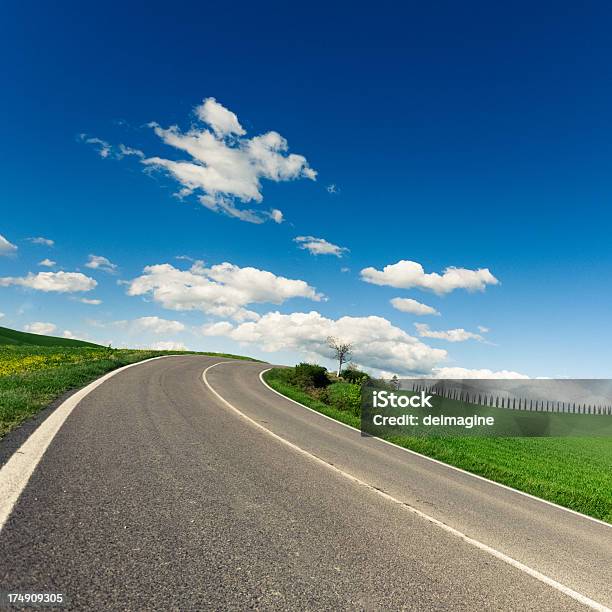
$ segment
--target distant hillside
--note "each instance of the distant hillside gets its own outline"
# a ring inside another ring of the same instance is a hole
[[[44,346],[96,347],[99,347],[99,345],[79,340],[56,337],[36,334],[19,331],[0,326],[0,345],[21,345]]]

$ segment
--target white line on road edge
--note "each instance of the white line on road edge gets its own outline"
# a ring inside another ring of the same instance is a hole
[[[13,454],[0,470],[0,532],[4,526],[13,508],[39,462],[53,439],[70,414],[82,399],[108,379],[129,368],[155,360],[176,355],[163,355],[124,366],[112,371],[97,379],[68,398],[45,419],[41,424]]]
[[[435,525],[447,532],[473,546],[514,567],[545,584],[589,607],[600,612],[612,612],[611,609],[564,585],[534,569],[499,551],[473,538],[406,503],[380,490],[318,457],[273,432],[242,412],[218,393],[209,383],[206,376],[209,370],[225,363],[235,363],[230,361],[215,363],[206,368],[202,374],[203,381],[209,390],[222,402],[241,417],[285,445],[347,479],[392,502]]]
[[[466,475],[480,480],[536,501],[553,507],[612,529],[612,524],[569,508],[509,486],[489,479],[485,477],[422,454],[409,448],[403,447],[378,437],[372,437],[372,439],[390,446],[394,448],[408,453]],[[268,368],[261,371],[259,375],[260,380],[266,388],[284,399],[312,412],[337,424],[345,427],[355,432],[361,432],[358,428],[352,426],[328,416],[279,392],[274,389],[264,380],[263,375],[274,368]]]

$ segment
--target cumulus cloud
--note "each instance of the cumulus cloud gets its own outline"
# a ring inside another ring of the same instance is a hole
[[[396,263],[385,266],[382,271],[369,266],[361,271],[361,278],[366,282],[374,284],[406,289],[416,287],[433,291],[438,294],[446,294],[458,289],[465,289],[469,291],[483,291],[488,284],[497,285],[499,282],[487,268],[472,270],[463,268],[449,267],[444,270],[443,274],[435,273],[425,273],[423,266],[417,262],[405,260],[401,260]]]
[[[121,330],[131,336],[141,336],[149,334],[160,335],[174,334],[183,332],[188,328],[181,322],[176,320],[166,319],[156,316],[146,316],[141,318],[109,321],[104,321],[92,319],[88,319],[87,322],[90,327],[108,330]]]
[[[201,121],[211,126],[216,136],[220,138],[231,135],[243,136],[247,133],[240,124],[237,115],[217,102],[213,97],[207,99],[195,109],[196,114]]]
[[[283,212],[277,209],[272,209],[270,212],[270,217],[275,223],[279,224],[283,222],[284,218]]]
[[[277,182],[306,178],[315,181],[316,174],[304,156],[288,152],[288,143],[278,132],[272,131],[250,138],[245,137],[246,133],[235,114],[221,105],[213,98],[208,98],[194,111],[204,126],[195,126],[183,133],[176,125],[166,129],[154,122],[150,124],[157,136],[166,144],[187,154],[189,158],[185,160],[173,160],[158,156],[143,158],[142,163],[149,167],[163,170],[170,174],[181,186],[177,195],[181,197],[195,194],[203,206],[247,222],[260,223],[271,217],[277,224],[282,219],[276,210],[264,212],[239,206],[251,202],[259,203],[263,201],[261,179]]]
[[[338,189],[337,185],[332,183],[332,184],[327,185],[326,189],[328,193],[333,194],[338,194],[340,190]]]
[[[427,324],[415,323],[415,326],[420,337],[424,337],[445,340],[449,342],[463,342],[472,339],[481,342],[486,340],[482,335],[467,331],[463,328],[459,328],[442,331],[437,331],[431,330]]]
[[[53,247],[55,243],[54,240],[49,239],[44,237],[31,237],[33,238],[28,238],[28,239],[31,243],[44,246]]]
[[[186,329],[184,324],[178,321],[165,319],[155,316],[146,316],[127,322],[118,322],[121,323],[127,323],[132,331],[137,332],[150,332],[156,334],[162,334],[182,332]]]
[[[56,262],[48,258],[46,258],[37,263],[39,266],[48,267],[54,267],[56,264]]]
[[[93,289],[97,286],[97,281],[79,272],[68,272],[60,271],[58,272],[40,272],[36,274],[30,273],[24,277],[4,277],[0,278],[0,286],[21,286],[45,292],[74,292],[89,291]]]
[[[394,308],[400,311],[420,316],[429,315],[439,315],[440,313],[434,308],[419,302],[416,300],[409,298],[401,298],[397,297],[390,300],[390,302]]]
[[[307,250],[312,254],[317,255],[326,254],[333,255],[340,257],[350,249],[348,249],[331,243],[324,239],[311,236],[298,236],[293,241],[299,244],[299,248]]]
[[[116,273],[118,266],[110,261],[107,257],[90,254],[87,262],[85,265],[87,268],[100,270],[111,274]]]
[[[234,328],[233,324],[227,321],[220,321],[218,322],[204,325],[201,329],[203,335],[208,336],[225,336],[232,332]]]
[[[31,333],[40,334],[44,335],[53,333],[58,328],[55,324],[47,322],[33,322],[24,326],[24,330]]]
[[[177,341],[159,341],[149,345],[149,348],[153,350],[176,351],[184,351],[188,350],[184,343]]]
[[[431,348],[379,316],[358,317],[346,316],[336,320],[327,318],[315,311],[286,314],[270,312],[253,322],[245,322],[234,326],[228,322],[215,323],[201,328],[204,335],[226,336],[240,343],[255,344],[264,351],[294,350],[303,354],[327,358],[332,357],[326,341],[330,335],[354,344],[353,357],[356,364],[373,369],[396,372],[400,374],[428,373],[448,356],[445,350]]]
[[[5,237],[0,234],[0,256],[5,255],[9,255],[14,254],[18,250],[17,246],[9,242]]]
[[[434,368],[432,375],[433,378],[448,379],[529,379],[529,376],[513,371],[504,370],[494,371],[487,369],[472,369],[460,367],[443,367],[441,368]]]
[[[242,268],[227,262],[207,267],[201,262],[195,262],[189,270],[180,270],[169,264],[160,264],[145,267],[143,274],[130,282],[127,293],[133,296],[150,296],[165,308],[175,310],[198,310],[222,317],[230,317],[236,320],[257,320],[258,314],[245,308],[248,304],[259,303],[280,304],[291,298],[298,297],[319,301],[324,297],[304,281],[285,278],[264,270],[251,267]]]

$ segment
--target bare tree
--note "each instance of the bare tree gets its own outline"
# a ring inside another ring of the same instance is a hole
[[[351,360],[351,353],[353,349],[353,345],[332,336],[327,337],[328,346],[334,351],[334,355],[338,362],[338,366],[337,375],[340,376],[343,365]]]

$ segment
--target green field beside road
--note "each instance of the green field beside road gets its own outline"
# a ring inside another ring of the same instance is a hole
[[[605,521],[612,523],[612,437],[413,437],[398,435],[384,435],[388,441],[479,475]],[[273,389],[311,408],[356,428],[360,428],[361,391],[359,383],[351,383],[327,374],[328,382],[317,381],[307,375],[294,373],[300,368],[275,368],[264,374],[264,379]]]
[[[408,411],[415,420],[415,424],[382,424],[382,417],[401,417],[407,411],[398,405],[392,406],[391,402],[383,401],[384,407],[373,407],[373,394],[390,392],[384,390],[380,391],[376,384],[368,384],[363,387],[363,394],[361,406],[361,430],[379,437],[388,437],[389,435],[455,437],[459,436],[502,437],[572,437],[580,438],[593,437],[606,437],[612,441],[612,416],[603,414],[583,414],[546,411],[515,410],[507,408],[475,404],[466,401],[441,397],[423,392],[423,396],[428,398],[429,406],[411,405]],[[394,397],[394,404],[403,395],[405,399],[413,398],[418,401],[422,394],[406,390],[394,391],[390,394]],[[459,419],[460,425],[451,422]],[[486,419],[490,420],[488,425],[483,423]]]
[[[0,438],[68,391],[85,385],[102,375],[119,367],[158,356],[177,354],[177,351],[164,351],[121,349],[112,349],[81,341],[27,333],[0,327]],[[196,353],[205,355],[247,360],[247,357],[218,353]]]

